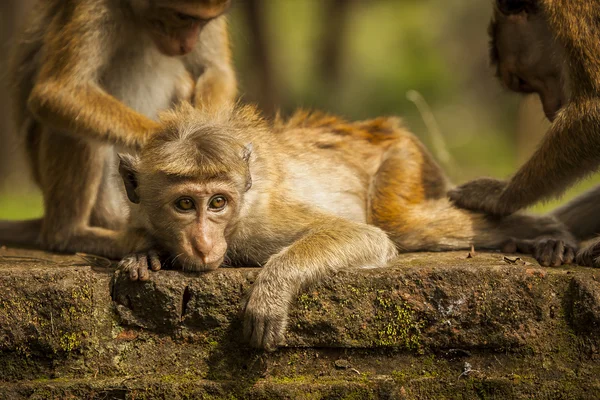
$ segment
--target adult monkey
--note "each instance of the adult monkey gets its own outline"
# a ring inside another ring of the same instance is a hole
[[[466,249],[470,247],[499,249],[512,238],[522,241],[544,237],[551,242],[572,243],[571,234],[554,217],[517,215],[502,219],[456,208],[446,198],[448,182],[442,171],[419,141],[402,127],[397,118],[380,118],[368,121],[349,122],[325,114],[298,112],[288,121],[265,122],[252,106],[243,106],[203,113],[183,104],[163,115],[164,131],[152,138],[137,157],[123,156],[119,167],[132,208],[129,229],[144,232],[188,271],[208,271],[219,267],[226,257],[235,265],[260,265],[262,269],[252,287],[244,312],[244,331],[253,346],[271,349],[281,341],[286,325],[288,308],[297,293],[309,284],[343,268],[384,265],[398,251]],[[149,280],[149,269],[159,270],[162,262],[153,251],[127,257],[121,264],[133,280]],[[538,255],[539,261],[560,264],[563,258],[569,261],[574,256],[572,247],[553,246]]]
[[[577,0],[497,0],[490,28],[492,63],[497,66],[497,74],[505,86],[517,92],[535,92],[539,94],[546,115],[553,123],[538,149],[530,159],[508,182],[486,178],[475,180],[451,190],[448,195],[457,206],[503,216],[559,193],[576,180],[595,170],[600,163],[600,5],[597,1]],[[598,219],[598,213],[585,214],[594,198],[600,199],[597,190],[558,211],[557,215],[576,230],[579,223],[587,225],[585,231],[580,230],[580,237],[590,234],[589,230],[600,227],[600,220],[594,227],[583,219]],[[577,262],[590,265],[600,253],[600,244],[595,243],[580,253]],[[578,215],[573,208],[586,204]]]
[[[14,46],[12,75],[17,126],[24,138],[35,181],[42,190],[44,201],[44,217],[38,220],[0,223],[0,243],[17,244],[39,243],[50,250],[91,252],[109,257],[119,257],[144,243],[140,238],[125,237],[118,232],[125,216],[119,208],[120,193],[111,182],[114,145],[134,150],[142,146],[156,131],[159,125],[153,120],[159,111],[167,109],[180,100],[193,100],[199,104],[219,106],[233,101],[236,94],[236,79],[231,64],[225,13],[231,0],[39,0],[22,37]]]

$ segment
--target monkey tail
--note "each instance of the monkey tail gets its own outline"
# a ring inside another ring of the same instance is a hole
[[[42,225],[42,218],[37,219],[13,221],[8,221],[4,220],[0,221],[0,245],[19,246],[35,247],[39,245],[40,234]]]
[[[442,251],[468,249],[472,246],[476,248],[501,250],[510,240],[531,240],[545,236],[559,238],[570,241],[574,239],[562,223],[551,216],[538,216],[519,213],[503,218],[488,217],[484,214],[457,208],[444,198],[406,207],[396,218],[379,224],[397,245],[400,251]]]

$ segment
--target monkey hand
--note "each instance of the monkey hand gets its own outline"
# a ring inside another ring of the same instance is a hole
[[[127,256],[120,261],[118,268],[122,271],[128,273],[130,279],[133,280],[146,281],[150,279],[149,270],[156,271],[161,270],[161,264],[158,252],[154,250],[149,250],[151,251],[137,253]]]
[[[575,258],[575,254],[577,250],[577,243],[573,240],[562,238],[544,237],[531,240],[527,239],[510,239],[503,247],[502,251],[506,253],[517,253],[530,254],[543,266],[560,266],[566,264],[572,264]]]
[[[448,197],[456,206],[474,211],[478,211],[498,216],[505,216],[511,214],[516,211],[511,205],[503,201],[501,197],[508,182],[489,178],[481,178],[467,183],[452,189],[448,193]]]
[[[272,285],[263,283],[257,281],[252,287],[246,299],[243,309],[243,324],[244,338],[252,347],[259,348],[269,351],[273,351],[283,342],[284,336],[288,321],[288,311],[290,300],[285,295],[286,290],[280,290]]]
[[[575,259],[575,263],[579,265],[600,268],[600,237],[597,237],[579,251]]]

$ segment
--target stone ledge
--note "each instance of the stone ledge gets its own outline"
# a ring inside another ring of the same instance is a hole
[[[227,268],[201,275],[169,271],[154,272],[149,283],[130,282],[106,263],[78,257],[3,248],[0,253],[0,394],[9,393],[8,399],[34,396],[105,398],[107,393],[126,393],[115,397],[143,398],[144,388],[150,387],[163,397],[186,398],[187,391],[201,397],[227,398],[231,395],[256,398],[293,397],[290,393],[313,393],[315,398],[338,398],[365,393],[425,399],[454,387],[446,396],[488,394],[547,398],[549,393],[596,393],[599,398],[600,271],[586,268],[542,268],[529,258],[481,252],[467,259],[467,252],[405,254],[387,268],[342,272],[301,294],[291,314],[285,349],[268,354],[248,349],[241,343],[238,311],[242,296],[255,277],[259,269]]]

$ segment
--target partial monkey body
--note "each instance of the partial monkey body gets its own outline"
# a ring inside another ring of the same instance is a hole
[[[131,230],[147,233],[158,249],[167,251],[184,270],[208,271],[219,267],[226,257],[235,265],[263,266],[244,306],[244,333],[253,346],[271,349],[283,340],[289,306],[300,289],[342,268],[383,266],[400,251],[467,249],[471,247],[497,249],[513,239],[524,241],[544,237],[562,243],[562,250],[543,254],[555,263],[573,257],[572,237],[555,218],[520,215],[497,219],[453,207],[445,197],[449,184],[442,171],[419,141],[402,127],[397,118],[382,118],[359,122],[348,122],[326,114],[299,112],[287,121],[266,122],[251,105],[201,113],[184,104],[174,112],[164,114],[162,133],[153,138],[138,157],[122,156],[120,170],[132,207]],[[148,270],[161,268],[157,252],[127,257],[121,264],[132,279],[149,280]]]
[[[0,221],[0,244],[37,245],[52,251],[87,252],[117,259],[146,245],[144,238],[133,234],[127,236],[122,229],[127,217],[128,207],[115,183],[116,156],[115,147],[134,152],[158,131],[157,114],[182,100],[217,106],[233,102],[236,94],[236,81],[232,65],[224,13],[231,3],[226,0],[39,0],[32,12],[27,25],[13,50],[11,74],[16,125],[25,145],[34,180],[43,192],[44,214],[42,219],[27,221]]]

